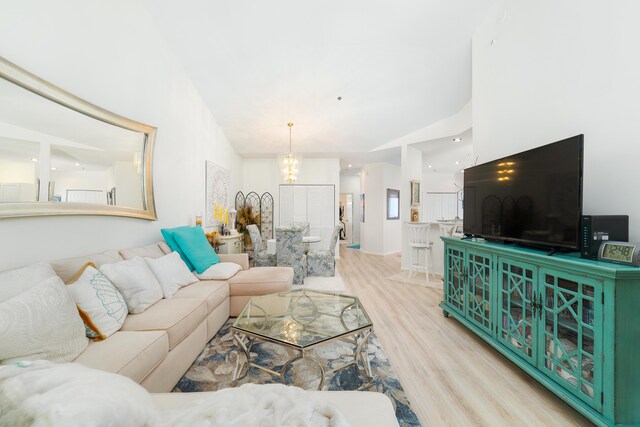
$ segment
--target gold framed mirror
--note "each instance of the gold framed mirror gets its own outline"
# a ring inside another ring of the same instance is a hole
[[[77,97],[0,57],[0,218],[63,215],[105,215],[157,220],[154,198],[152,176],[153,151],[156,128],[117,115]]]

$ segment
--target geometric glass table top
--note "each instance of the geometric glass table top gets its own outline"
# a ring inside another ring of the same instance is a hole
[[[232,328],[249,335],[297,348],[309,348],[321,343],[341,337],[372,326],[372,322],[357,297],[333,293],[303,289],[253,297],[249,301],[234,323]]]

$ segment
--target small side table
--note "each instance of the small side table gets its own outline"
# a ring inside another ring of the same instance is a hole
[[[238,233],[234,235],[220,236],[221,241],[223,244],[219,246],[218,251],[219,254],[239,254],[243,253],[243,234]]]

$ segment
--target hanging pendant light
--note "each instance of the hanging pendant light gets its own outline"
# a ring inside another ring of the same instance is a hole
[[[289,122],[287,125],[290,131],[289,146],[289,150],[288,154],[281,155],[279,160],[280,169],[283,175],[284,181],[288,184],[295,184],[298,177],[301,164],[301,156],[292,153],[292,131],[293,123]]]

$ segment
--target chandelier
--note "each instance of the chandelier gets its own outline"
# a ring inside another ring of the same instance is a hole
[[[287,125],[290,131],[289,146],[289,150],[288,154],[284,154],[280,156],[280,168],[284,179],[287,184],[294,184],[298,177],[300,166],[301,156],[292,153],[292,131],[293,123],[289,122]]]

